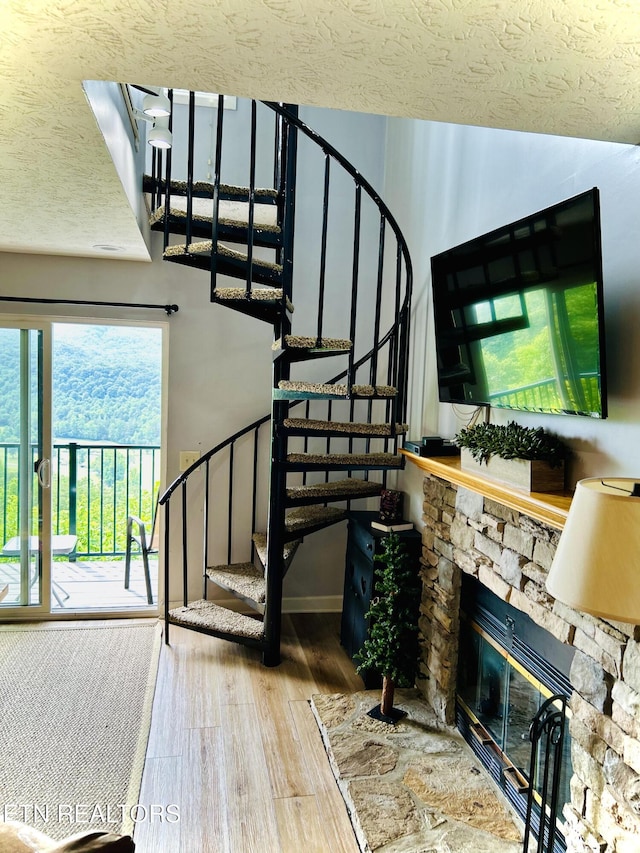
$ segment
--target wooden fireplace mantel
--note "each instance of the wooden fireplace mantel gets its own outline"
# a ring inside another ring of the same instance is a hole
[[[563,529],[572,499],[572,493],[568,491],[553,493],[525,492],[474,473],[461,470],[459,456],[436,457],[423,457],[404,449],[399,450],[410,461],[424,471],[449,482],[471,490],[559,530]]]

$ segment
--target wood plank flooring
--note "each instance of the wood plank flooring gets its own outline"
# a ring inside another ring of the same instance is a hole
[[[143,806],[134,834],[137,853],[353,853],[359,852],[346,809],[331,770],[308,700],[314,693],[348,693],[363,689],[363,684],[339,642],[339,614],[304,614],[284,618],[283,661],[277,668],[265,668],[254,651],[171,625],[169,646],[162,646],[150,735],[139,803]],[[180,820],[166,820],[170,803]]]

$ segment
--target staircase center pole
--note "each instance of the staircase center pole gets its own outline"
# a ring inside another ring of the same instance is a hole
[[[283,429],[283,423],[289,412],[289,401],[272,401],[271,439],[271,463],[267,539],[266,595],[264,622],[265,642],[263,662],[266,666],[277,666],[280,662],[280,644],[282,613],[282,594],[285,569],[284,553],[285,535],[287,438]],[[283,243],[281,256],[283,297],[274,335],[284,338],[290,332],[291,324],[286,308],[287,300],[292,300],[293,251],[297,152],[297,129],[285,120],[283,128],[277,128],[276,147],[280,160],[276,171],[283,179],[282,191]],[[273,367],[273,387],[277,388],[280,381],[290,379],[290,364],[287,359],[277,358]],[[288,107],[296,116],[298,107]]]
[[[262,663],[267,666],[277,666],[280,662],[280,645],[282,614],[282,596],[285,568],[284,551],[286,476],[285,464],[287,439],[283,436],[282,425],[288,414],[289,405],[288,401],[274,401],[272,405],[272,447],[268,518],[267,527],[268,531],[264,628],[265,644]],[[274,380],[283,372],[277,362],[274,366]]]

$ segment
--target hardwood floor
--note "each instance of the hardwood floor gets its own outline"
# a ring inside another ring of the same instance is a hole
[[[134,835],[138,853],[359,853],[342,797],[335,782],[308,700],[314,693],[350,693],[364,688],[361,680],[339,642],[339,614],[308,614],[285,617],[282,662],[278,668],[264,668],[257,652],[171,625],[169,647],[162,646],[151,729],[139,801],[146,819],[137,822]]]

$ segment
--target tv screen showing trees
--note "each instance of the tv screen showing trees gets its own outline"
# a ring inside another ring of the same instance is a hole
[[[606,417],[601,245],[598,189],[594,189],[437,255],[431,258],[439,392],[440,401],[540,412]]]

